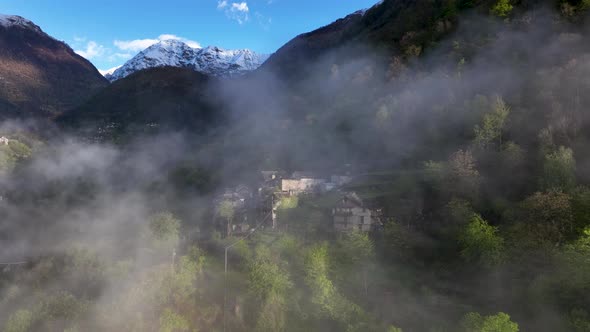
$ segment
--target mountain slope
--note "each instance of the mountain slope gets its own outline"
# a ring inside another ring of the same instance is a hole
[[[115,82],[93,97],[83,105],[64,114],[56,119],[59,124],[65,127],[74,129],[83,128],[88,131],[84,135],[102,139],[108,139],[122,135],[131,136],[139,132],[154,131],[162,128],[175,129],[189,128],[195,131],[204,130],[212,127],[222,115],[216,110],[220,107],[214,107],[208,86],[211,79],[204,75],[190,69],[171,67],[159,67],[140,71]]]
[[[424,1],[402,0],[384,0],[365,10],[360,10],[319,29],[297,36],[282,47],[268,59],[260,69],[274,71],[289,77],[309,74],[312,69],[309,66],[309,60],[329,55],[342,59],[359,55],[375,54],[381,52],[388,56],[395,54],[403,56],[416,55],[454,29],[456,21],[456,14],[460,9],[477,6],[486,1],[472,1],[466,0],[452,1],[444,0]]]
[[[209,75],[219,77],[229,77],[239,75],[258,68],[268,57],[267,55],[258,54],[246,49],[242,50],[225,50],[217,47],[193,48],[178,40],[164,40],[147,48],[112,73],[104,76],[112,82],[118,80],[143,69],[168,66],[176,67],[187,68]]]
[[[93,65],[88,61],[75,53],[70,47],[46,34],[36,25],[32,22],[19,16],[0,15],[0,116],[8,114],[2,110],[10,109],[9,113],[13,116],[16,111],[22,116],[38,116],[51,117],[79,104],[108,84]]]

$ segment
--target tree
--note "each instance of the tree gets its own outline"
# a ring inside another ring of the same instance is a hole
[[[511,321],[510,317],[508,314],[501,312],[495,315],[482,316],[478,313],[470,312],[463,317],[461,324],[462,331],[467,332],[518,332],[519,328],[517,323]]]
[[[333,283],[328,274],[329,266],[329,258],[327,244],[313,246],[307,252],[304,259],[305,269],[305,281],[311,291],[311,302],[316,309],[315,312],[319,317],[325,317],[333,319],[338,322],[343,323],[358,321],[364,314],[361,308],[357,305],[349,301],[340,294]]]
[[[523,149],[517,144],[513,142],[508,142],[504,144],[502,152],[502,160],[505,168],[509,170],[515,170],[518,166],[522,165],[525,160],[525,154]]]
[[[569,238],[575,235],[575,226],[573,220],[571,198],[568,194],[558,191],[543,192],[545,193],[538,192],[524,200],[520,205],[520,221],[524,223],[525,229],[527,233],[522,235],[530,235],[537,244],[547,244],[551,245],[562,244]]]
[[[501,263],[504,258],[504,240],[498,234],[497,228],[489,225],[480,215],[474,214],[469,224],[465,226],[464,230],[460,233],[459,242],[462,247],[461,254],[467,262],[476,262],[485,267],[492,267]]]
[[[510,4],[510,0],[500,0],[492,7],[491,12],[492,14],[502,18],[506,17],[510,14],[514,7]]]
[[[470,151],[459,150],[452,154],[448,161],[449,175],[447,179],[447,186],[451,193],[460,197],[472,199],[476,196],[479,188],[480,178],[479,172],[476,168],[475,159],[473,155]]]
[[[573,189],[576,183],[576,163],[571,149],[562,146],[557,150],[546,154],[544,158],[543,173],[541,180],[541,188],[544,190],[551,190],[549,189],[568,191]]]
[[[260,310],[256,324],[256,331],[263,332],[280,332],[285,331],[287,318],[286,309],[286,299],[279,294],[271,293],[265,300]]]
[[[571,326],[573,332],[585,332],[590,331],[590,315],[585,310],[581,309],[575,309],[570,312],[569,317],[569,322]]]
[[[219,205],[218,210],[219,216],[225,219],[227,223],[227,225],[226,236],[230,237],[231,233],[231,225],[235,214],[235,210],[232,202],[228,200],[223,200]]]
[[[174,217],[174,215],[168,212],[163,212],[152,216],[149,220],[149,226],[151,242],[152,247],[166,254],[171,253],[179,245],[179,235],[181,224],[180,220]]]
[[[284,210],[293,209],[297,207],[299,203],[299,197],[297,196],[282,196],[280,200],[278,207],[280,210]]]
[[[349,288],[358,289],[362,289],[362,293],[366,297],[368,294],[369,281],[370,275],[369,271],[372,265],[374,256],[374,244],[367,233],[354,231],[346,233],[340,235],[335,246],[334,255],[334,267],[339,272],[335,273],[335,280],[345,282],[351,284]]]
[[[499,147],[502,143],[502,135],[507,118],[510,113],[510,109],[506,104],[502,98],[498,96],[496,98],[494,106],[492,111],[484,115],[482,125],[476,125],[474,130],[475,134],[474,144],[483,149],[487,149],[493,147]]]
[[[4,326],[3,331],[8,332],[26,332],[30,331],[30,329],[33,323],[33,314],[28,310],[23,309],[15,312],[9,316]]]
[[[189,322],[182,316],[170,309],[165,309],[160,316],[160,327],[159,332],[180,332],[189,331]]]
[[[578,187],[573,191],[571,199],[573,219],[575,224],[576,229],[581,230],[590,225],[590,188],[584,187]]]
[[[510,316],[504,313],[498,313],[497,315],[487,316],[484,320],[482,325],[481,332],[518,332],[519,330],[518,324],[510,320]]]
[[[250,291],[260,300],[264,300],[268,297],[273,294],[284,296],[288,289],[293,285],[289,279],[287,271],[283,270],[276,264],[267,260],[255,260],[249,267],[249,275],[248,282]]]
[[[275,263],[271,261],[271,255],[268,247],[261,244],[256,247],[256,252],[255,257],[249,265],[248,272],[248,284],[250,292],[254,295],[255,300],[260,304],[260,309],[256,325],[256,331],[285,331],[288,291],[292,286],[288,272]]]

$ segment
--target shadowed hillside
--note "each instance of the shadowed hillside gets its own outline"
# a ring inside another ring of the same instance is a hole
[[[17,109],[21,116],[34,116],[51,117],[78,105],[102,88],[109,84],[90,62],[75,53],[69,46],[49,36],[33,23],[23,18],[16,16],[2,16],[3,23],[0,23],[0,102],[0,116],[4,114],[3,109]],[[12,106],[4,107],[4,103]]]

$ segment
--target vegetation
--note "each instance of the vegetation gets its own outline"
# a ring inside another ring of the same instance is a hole
[[[385,0],[384,4],[352,19],[343,37],[388,43],[384,50],[397,49],[387,61],[363,58],[352,61],[321,57],[306,80],[275,81],[258,75],[224,82],[220,95],[230,99],[220,113],[233,115],[222,124],[201,98],[206,79],[181,70],[184,81],[175,81],[178,70],[168,68],[142,73],[107,88],[88,104],[59,120],[124,124],[113,131],[101,131],[108,143],[82,143],[80,138],[44,136],[46,142],[18,132],[6,134],[12,141],[0,147],[0,244],[9,243],[6,259],[27,249],[17,264],[3,266],[0,275],[0,323],[4,331],[297,331],[444,332],[589,331],[590,323],[590,181],[588,143],[590,126],[589,37],[581,23],[586,1],[552,3],[559,12],[544,9],[527,16],[527,9],[537,10],[533,1],[447,1],[411,2]],[[259,169],[314,170],[355,174],[355,179],[338,190],[356,192],[379,222],[372,232],[339,233],[334,230],[332,210],[341,197],[339,191],[283,197],[275,206],[275,183],[271,181],[268,198]],[[217,194],[243,183],[253,189],[241,203]],[[154,131],[140,126],[158,122],[168,108],[173,115]],[[276,206],[276,228],[263,222]],[[204,115],[192,108],[197,101],[207,107]],[[146,114],[133,107],[138,99],[146,105]],[[461,16],[468,8],[483,16]],[[152,83],[151,74],[166,76]],[[198,130],[178,133],[178,127]],[[271,204],[256,205],[266,197]]]

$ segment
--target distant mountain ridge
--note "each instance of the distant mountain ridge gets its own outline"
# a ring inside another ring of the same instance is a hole
[[[459,8],[485,8],[483,3],[491,0],[466,1],[451,2],[444,0],[423,1],[403,0],[381,0],[370,8],[359,10],[318,29],[298,35],[280,48],[261,66],[260,70],[268,70],[291,80],[301,79],[311,74],[317,74],[318,68],[312,66],[310,59],[323,59],[329,56],[332,63],[345,62],[353,58],[362,58],[368,56],[384,56],[388,58],[395,56],[406,58],[412,55],[418,56],[424,50],[435,44],[437,40],[445,36],[454,29]]]
[[[106,73],[105,77],[112,82],[130,75],[138,71],[150,68],[163,67],[171,67],[188,68],[204,74],[219,77],[229,77],[241,75],[256,69],[268,59],[269,55],[256,53],[247,49],[237,50],[227,50],[212,46],[204,48],[193,48],[181,41],[170,39],[161,41],[145,49],[112,73]]]
[[[54,117],[71,108],[78,106],[109,83],[90,62],[77,54],[66,44],[48,35],[38,26],[31,21],[20,16],[0,14],[0,119],[18,116]]]

